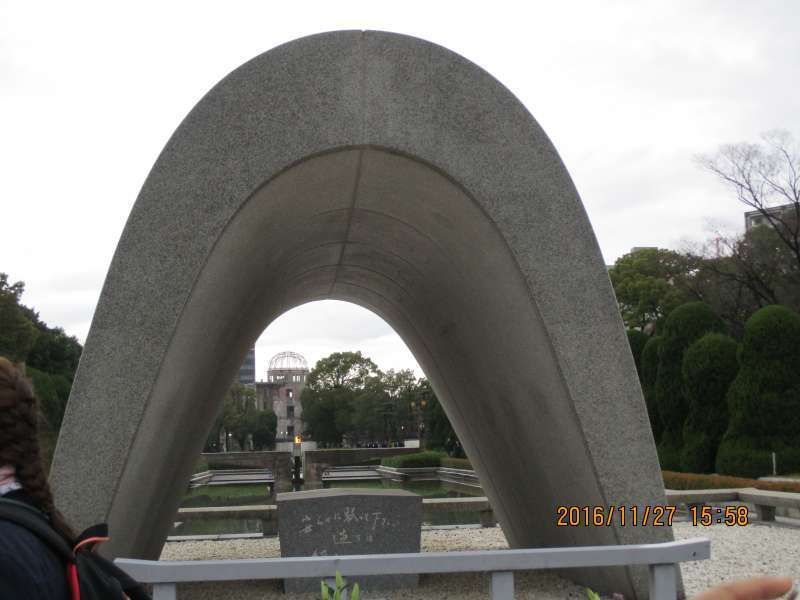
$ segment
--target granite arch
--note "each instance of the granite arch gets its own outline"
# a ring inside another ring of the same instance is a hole
[[[114,533],[110,551],[117,556],[157,557],[219,401],[246,351],[271,320],[292,307],[315,299],[334,298],[355,302],[381,315],[403,338],[424,368],[465,446],[512,546],[597,545],[671,540],[669,529],[646,527],[557,527],[557,505],[663,505],[664,493],[646,410],[604,263],[578,194],[553,145],[521,103],[488,73],[446,49],[415,38],[383,32],[342,31],[301,38],[258,56],[224,78],[188,114],[160,155],[137,198],[111,264],[82,357],[58,443],[52,478],[60,505],[78,526],[108,519]],[[646,597],[646,574],[640,569],[589,569],[573,575],[599,589]]]

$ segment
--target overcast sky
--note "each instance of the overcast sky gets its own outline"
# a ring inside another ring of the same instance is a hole
[[[711,225],[731,231],[743,229],[743,209],[713,178],[696,167],[692,156],[713,151],[722,143],[755,140],[761,132],[782,127],[800,135],[800,3],[795,1],[543,2],[234,2],[91,2],[35,2],[0,0],[0,270],[27,283],[24,302],[38,310],[42,318],[84,341],[112,254],[140,187],[165,142],[188,111],[219,79],[248,59],[279,44],[304,35],[336,29],[380,29],[418,36],[448,47],[486,69],[516,94],[550,136],[578,187],[608,265],[634,246],[680,247],[707,238]],[[257,344],[257,376],[262,379],[269,356],[281,350],[299,351],[312,362],[334,350],[362,349],[383,368],[417,367],[411,354],[387,325],[366,310],[340,302],[317,302],[286,313],[267,329]]]

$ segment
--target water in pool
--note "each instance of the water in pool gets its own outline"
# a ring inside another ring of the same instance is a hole
[[[269,488],[264,484],[203,486],[189,490],[180,507],[243,506],[275,503],[269,497]],[[384,481],[349,481],[332,483],[330,487],[358,489],[406,489],[427,498],[449,498],[479,496],[483,494],[480,489],[456,488],[438,481],[423,481],[403,483]],[[202,535],[263,533],[262,524],[259,519],[233,519],[229,518],[205,519],[184,520],[176,524],[169,535]],[[478,511],[440,511],[432,512],[424,511],[423,516],[423,525],[443,525],[476,524],[480,522]]]

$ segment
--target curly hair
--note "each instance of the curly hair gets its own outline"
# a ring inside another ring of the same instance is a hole
[[[6,358],[0,356],[0,465],[10,465],[16,468],[16,477],[23,489],[49,517],[54,528],[69,540],[75,540],[75,533],[55,506],[53,496],[44,470],[38,437],[40,416],[39,406],[30,381]]]

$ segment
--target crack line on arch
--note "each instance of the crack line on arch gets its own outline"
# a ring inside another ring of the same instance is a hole
[[[358,155],[349,211],[347,223],[342,242],[341,250],[339,255],[333,280],[328,293],[332,293],[333,289],[337,282],[341,266],[343,262],[346,249],[350,236],[355,209],[362,177],[362,169],[364,150],[360,148]]]

